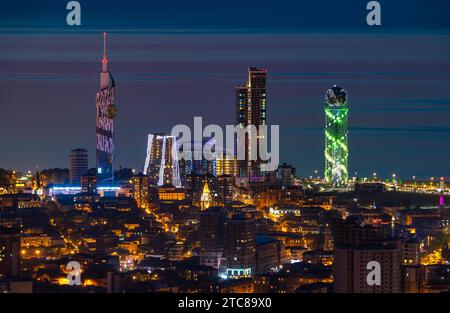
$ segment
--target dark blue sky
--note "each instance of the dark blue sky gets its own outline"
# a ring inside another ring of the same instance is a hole
[[[243,1],[141,1],[82,1],[82,27],[68,28],[65,23],[67,1],[47,1],[2,4],[0,16],[0,167],[24,170],[39,167],[66,167],[69,149],[81,146],[89,149],[90,165],[94,167],[95,145],[95,93],[98,87],[101,51],[101,30],[109,31],[109,50],[110,68],[117,83],[116,165],[141,168],[145,155],[146,134],[150,132],[167,131],[176,123],[192,124],[193,116],[203,116],[206,123],[234,123],[234,86],[245,82],[247,65],[261,66],[269,69],[269,122],[281,125],[281,159],[296,166],[301,176],[323,168],[323,98],[325,90],[335,83],[346,88],[350,96],[350,171],[369,176],[374,170],[381,176],[396,173],[401,176],[450,176],[450,4],[445,1],[382,1],[382,27],[374,29],[365,25],[366,1]]]
[[[194,0],[190,1],[180,0],[134,0],[100,1],[80,1],[82,8],[82,21],[84,30],[99,27],[103,30],[148,29],[178,29],[184,31],[194,29],[229,29],[240,30],[245,29],[258,30],[288,30],[323,29],[334,30],[338,29],[367,30],[366,19],[366,0],[347,0],[343,1],[329,0],[304,1],[298,0],[252,0],[240,1]],[[384,29],[449,29],[450,3],[445,0],[385,0],[380,2],[382,6],[382,20]],[[38,1],[10,1],[3,3],[0,12],[1,26],[6,27],[20,27],[24,29],[34,28],[55,30],[55,28],[66,30],[65,17],[65,6],[68,0],[40,0]]]

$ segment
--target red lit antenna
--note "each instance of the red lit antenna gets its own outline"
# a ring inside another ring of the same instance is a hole
[[[106,47],[106,39],[107,33],[105,32],[103,32],[103,48],[102,63],[106,66],[103,69],[103,71],[107,71],[106,65],[108,61],[107,62]]]

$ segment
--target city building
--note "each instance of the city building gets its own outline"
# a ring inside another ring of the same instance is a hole
[[[0,280],[15,278],[19,276],[20,264],[20,233],[13,229],[1,227],[0,230]]]
[[[239,177],[246,178],[250,181],[257,181],[262,179],[263,175],[261,169],[262,160],[258,154],[259,148],[264,135],[259,133],[261,125],[266,125],[267,121],[266,85],[267,73],[267,69],[259,69],[251,66],[248,70],[248,79],[246,85],[236,87],[236,113],[237,125],[244,128],[252,125],[255,126],[257,133],[257,138],[251,138],[248,132],[245,135],[244,143],[238,142],[238,149],[243,144],[245,151],[245,160],[239,160],[238,165],[238,173]],[[256,151],[252,151],[252,140],[256,141]]]
[[[369,242],[379,242],[388,239],[388,231],[386,227],[376,227],[369,225],[362,226],[359,222],[357,218],[348,218],[345,220],[335,220],[333,224],[333,234],[334,244],[340,244],[351,245],[355,246],[361,244]]]
[[[76,184],[80,184],[82,175],[85,175],[88,171],[88,153],[86,149],[82,148],[78,148],[70,150],[69,163],[69,171],[70,183],[75,185]]]
[[[402,269],[401,271],[402,256],[402,252],[397,241],[389,239],[388,233],[382,230],[382,227],[369,225],[361,225],[354,219],[349,219],[344,221],[338,220],[334,222],[334,255],[333,266],[334,288],[335,292],[340,293],[397,293],[401,291]],[[378,262],[379,266],[377,275],[380,279],[379,283],[375,283],[369,284],[367,278],[373,269],[370,265],[371,262]]]
[[[225,154],[221,155],[216,157],[216,173],[214,174],[218,175],[216,176],[223,175],[237,176],[238,172],[238,166],[236,156],[232,156]]]
[[[114,181],[113,159],[114,157],[114,119],[116,115],[116,108],[114,103],[115,91],[115,83],[113,78],[108,69],[108,61],[106,51],[106,33],[103,33],[104,40],[102,60],[102,70],[100,74],[100,89],[96,95],[96,163],[98,183],[110,183]]]
[[[233,185],[234,181],[234,177],[230,175],[219,175],[216,177],[217,181],[217,197],[216,201],[218,205],[222,205],[225,206],[229,204],[233,201],[233,195],[234,187]]]
[[[277,180],[280,185],[285,187],[289,187],[293,185],[294,177],[296,170],[292,165],[289,165],[285,163],[283,163],[283,164],[279,166],[276,172]]]
[[[186,197],[191,200],[193,205],[201,207],[202,203],[202,197],[204,189],[206,184],[208,185],[209,193],[211,197],[211,201],[215,202],[216,195],[217,191],[217,177],[213,175],[209,174],[200,175],[196,174],[187,174],[186,177]]]
[[[223,258],[224,240],[224,232],[226,213],[223,207],[211,207],[200,213],[200,254],[200,264],[213,267],[214,268],[219,269]]]
[[[184,186],[186,175],[194,174],[199,175],[206,175],[204,174],[216,175],[216,173],[215,138],[213,138],[204,140],[200,142],[192,140],[189,144],[190,149],[192,157],[190,158],[183,158],[179,161],[180,165],[180,175]],[[182,142],[178,143],[180,148],[187,149],[187,143]],[[203,152],[204,150],[208,154],[207,158]]]
[[[182,187],[180,176],[179,164],[178,160],[174,159],[172,153],[172,149],[177,146],[176,137],[174,136],[169,136],[161,134],[148,134],[147,154],[144,167],[144,174],[148,175],[150,184],[160,186],[170,184],[178,188]]]
[[[347,101],[348,99],[347,92],[343,89],[335,85],[326,92],[324,109],[325,113],[325,148],[324,152],[325,156],[325,169],[324,176],[326,181],[334,187],[344,187],[348,180],[348,105]]]
[[[225,240],[226,272],[225,273],[228,278],[235,278],[250,277],[255,273],[256,267],[256,224],[255,220],[243,214],[235,214],[226,221]]]
[[[336,270],[333,275],[335,279],[335,291],[339,293],[397,293],[401,291],[401,270],[400,266],[401,258],[401,254],[400,249],[389,245],[367,245],[350,248],[342,248],[339,246],[335,246],[334,261]],[[374,261],[380,264],[380,270],[381,283],[378,285],[371,285],[367,283],[367,276],[371,271],[367,269],[368,263]]]
[[[135,175],[132,180],[133,184],[133,188],[134,198],[139,208],[147,209],[150,208],[150,204],[149,189],[150,188],[148,176],[140,173],[140,174]]]
[[[90,193],[92,194],[97,193],[97,176],[93,175],[82,175],[81,178],[81,192],[86,193]]]
[[[420,243],[416,240],[411,239],[411,240],[404,241],[402,245],[403,251],[402,249],[403,254],[403,256],[402,254],[403,259],[402,263],[405,265],[412,266],[416,266],[420,265]]]
[[[185,199],[186,198],[186,194],[184,189],[182,188],[177,188],[172,185],[165,185],[163,186],[158,188],[158,195],[159,201],[172,202],[181,201]]]
[[[280,265],[282,260],[281,255],[281,245],[279,241],[272,237],[266,236],[256,236],[256,274],[261,274],[269,272]]]

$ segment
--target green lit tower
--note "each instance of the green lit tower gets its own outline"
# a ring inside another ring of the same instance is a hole
[[[326,181],[336,187],[344,186],[348,180],[348,115],[347,92],[343,89],[334,85],[331,89],[327,90],[325,98],[325,152],[325,171],[324,176]]]

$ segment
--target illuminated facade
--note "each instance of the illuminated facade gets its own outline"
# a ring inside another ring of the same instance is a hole
[[[162,188],[158,188],[158,194],[159,200],[166,201],[181,201],[185,199],[186,195],[183,189],[172,187],[160,187]]]
[[[100,89],[96,95],[96,157],[97,179],[99,183],[110,182],[114,180],[113,162],[114,148],[113,133],[114,135],[114,119],[116,115],[116,108],[114,104],[115,84],[113,78],[108,69],[108,62],[106,52],[106,33],[104,33],[104,44],[102,62],[102,70],[100,74]]]
[[[335,85],[326,92],[325,101],[325,152],[325,171],[324,176],[326,181],[336,187],[340,187],[346,184],[348,180],[348,113],[347,94],[345,90]]]
[[[179,188],[182,187],[180,177],[179,164],[178,160],[174,159],[172,155],[172,147],[177,146],[176,137],[174,136],[169,136],[157,134],[149,134],[148,138],[147,153],[144,169],[144,174],[149,176],[150,183],[158,186],[169,185]]]
[[[222,175],[226,175],[237,176],[237,172],[238,168],[237,163],[236,156],[232,156],[225,154],[221,155],[223,156],[217,156],[216,161],[216,174],[217,176]]]
[[[266,115],[267,110],[266,105],[266,88],[267,70],[250,67],[248,70],[248,76],[247,85],[236,87],[236,111],[237,125],[244,127],[254,125],[259,135],[256,138],[256,151],[251,151],[252,145],[251,146],[252,139],[246,132],[245,141],[245,160],[239,160],[238,171],[239,177],[244,177],[254,181],[261,179],[261,160],[258,155],[261,137],[263,135],[259,134],[260,125],[266,125],[267,118]],[[257,156],[255,161],[253,156]]]
[[[205,184],[207,184],[211,194],[217,194],[217,177],[213,175],[209,174],[201,175],[194,174],[190,174],[186,176],[186,195],[188,199],[192,200],[193,205],[198,207],[202,206],[201,200]]]
[[[133,177],[133,188],[134,198],[136,201],[137,206],[140,208],[146,209],[150,208],[150,206],[149,199],[150,201],[149,192],[149,184],[147,175],[139,174],[134,176]]]
[[[212,206],[213,199],[212,198],[211,192],[210,190],[207,182],[205,182],[201,196],[201,200],[200,198],[201,204],[201,209],[204,210],[208,209],[211,205]]]

